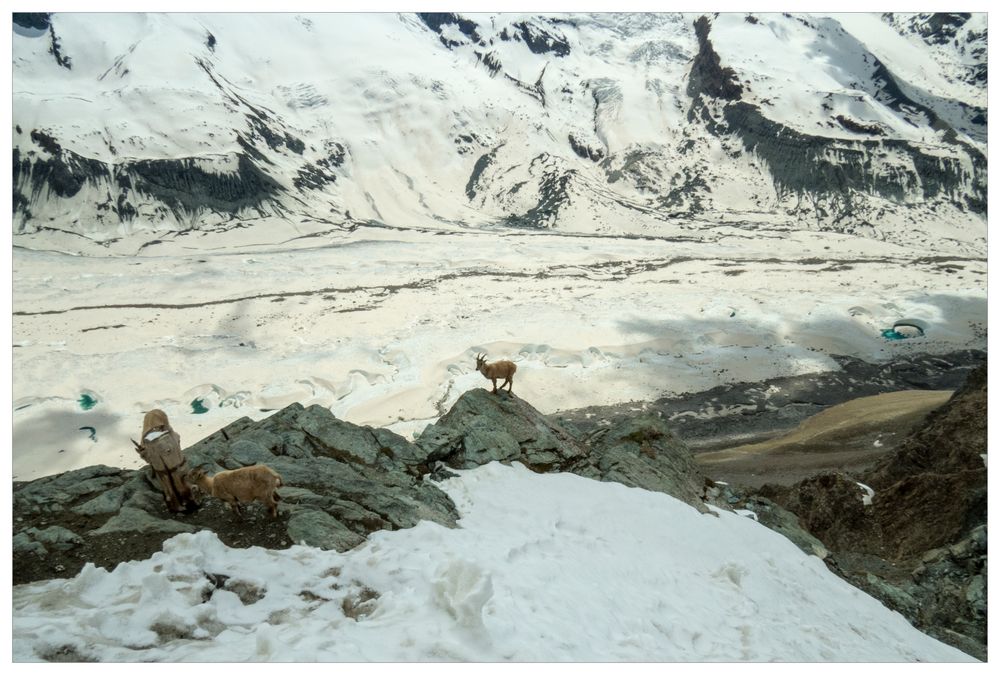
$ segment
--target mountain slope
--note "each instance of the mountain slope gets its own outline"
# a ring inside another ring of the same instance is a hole
[[[239,15],[59,14],[14,18],[14,230],[20,245],[44,248],[56,229],[86,236],[116,252],[135,251],[135,244],[178,232],[266,227],[275,241],[371,222],[406,228],[511,227],[579,232],[691,236],[724,222],[746,228],[827,229],[909,245],[966,252],[982,248],[985,236],[985,16],[854,16],[606,14],[595,15],[437,14]],[[73,238],[54,233],[62,247],[72,247]]]

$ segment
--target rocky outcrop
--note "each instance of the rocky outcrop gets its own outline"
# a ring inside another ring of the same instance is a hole
[[[145,558],[160,549],[164,540],[180,532],[213,529],[228,546],[282,548],[298,543],[343,551],[358,545],[374,530],[407,528],[427,519],[452,528],[459,516],[449,497],[432,483],[418,478],[419,448],[392,432],[353,425],[336,419],[326,408],[294,404],[257,423],[244,417],[185,450],[189,465],[209,467],[209,472],[266,462],[284,477],[279,517],[273,520],[260,507],[251,507],[243,521],[217,500],[204,497],[201,508],[191,515],[169,514],[149,468],[137,471],[96,466],[14,485],[14,583],[75,574],[87,560],[108,568],[124,560]]]
[[[766,485],[759,494],[797,515],[802,528],[818,539],[833,553],[828,559],[835,572],[906,616],[918,628],[981,659],[986,659],[986,597],[987,473],[986,469],[987,381],[985,364],[971,373],[965,385],[942,407],[928,415],[923,426],[911,434],[894,453],[856,480],[843,474],[825,474],[806,479],[790,487]],[[874,491],[867,501],[860,481]]]
[[[326,407],[292,404],[258,423],[244,417],[184,450],[189,466],[206,468],[208,474],[263,462],[283,476],[278,518],[272,519],[262,507],[251,505],[244,520],[234,515],[218,500],[203,497],[201,507],[192,514],[170,514],[150,470],[126,470],[99,465],[14,485],[13,569],[15,583],[75,575],[87,561],[109,568],[124,560],[146,558],[161,549],[163,541],[177,533],[212,529],[227,546],[281,548],[300,543],[342,551],[358,546],[374,531],[408,528],[425,519],[453,528],[459,516],[450,498],[434,483],[450,475],[446,468],[467,469],[493,461],[519,461],[536,471],[572,471],[584,476],[669,493],[702,510],[700,491],[704,483],[687,449],[659,418],[638,418],[579,439],[552,422],[521,398],[475,389],[462,395],[452,409],[413,443],[388,430],[356,425],[337,419]]]
[[[701,496],[704,479],[689,450],[674,434],[663,419],[655,415],[633,417],[578,437],[535,409],[522,399],[503,393],[494,395],[484,389],[474,389],[463,394],[448,413],[422,433],[416,442],[424,451],[429,461],[437,461],[454,468],[470,468],[491,461],[519,461],[537,472],[566,471],[597,480],[618,482],[629,486],[667,493],[699,509],[703,509]]]

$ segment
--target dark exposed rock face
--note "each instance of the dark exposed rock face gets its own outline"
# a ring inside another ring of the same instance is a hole
[[[935,13],[912,18],[911,20],[914,30],[927,42],[935,44],[944,44],[954,39],[959,28],[963,26],[972,16],[968,13]]]
[[[699,50],[692,64],[688,84],[687,93],[694,99],[701,95],[732,101],[740,100],[742,89],[735,72],[732,68],[722,67],[720,57],[713,47],[709,35],[711,24],[707,16],[701,16],[693,23],[699,46]]]
[[[478,32],[478,25],[473,21],[453,13],[428,12],[416,14],[426,26],[439,35],[440,42],[450,49],[461,44],[442,36],[443,25],[455,25],[461,33],[473,42],[481,46],[485,44]]]
[[[512,25],[516,29],[514,40],[518,37],[525,42],[533,54],[551,54],[558,57],[563,57],[570,53],[569,43],[565,37],[552,30],[545,29],[536,24],[525,22],[519,22]],[[504,39],[506,31],[500,35]]]
[[[49,53],[53,55],[58,65],[68,70],[72,70],[71,58],[63,54],[61,48],[60,41],[55,32],[54,26],[50,22],[49,24],[50,44]]]
[[[489,152],[479,157],[476,162],[465,188],[466,195],[470,201],[476,198],[477,192],[481,187],[480,177],[494,161],[497,154],[504,144],[500,144]]]
[[[901,204],[917,193],[923,200],[946,199],[976,214],[985,214],[987,162],[982,153],[958,139],[956,132],[932,110],[907,97],[886,67],[876,59],[875,80],[879,85],[878,95],[886,100],[889,107],[906,116],[916,113],[926,118],[933,129],[944,132],[942,137],[954,150],[949,157],[924,149],[917,144],[897,139],[847,141],[802,133],[767,118],[759,106],[740,100],[743,92],[734,70],[722,66],[709,38],[711,22],[704,15],[694,22],[700,49],[692,64],[687,92],[693,98],[688,120],[694,122],[700,119],[709,131],[721,137],[733,135],[739,138],[747,152],[753,153],[766,164],[780,197],[796,196],[809,198],[824,215],[837,218],[852,213],[859,196],[879,196]],[[856,133],[879,135],[878,128],[841,117],[836,120],[843,127]],[[879,157],[894,159],[889,170],[875,168],[874,160]],[[706,103],[712,100],[722,103],[721,114],[714,112]]]
[[[986,656],[986,548],[987,486],[986,456],[987,394],[986,365],[972,372],[964,386],[942,407],[928,415],[923,426],[907,438],[896,452],[858,479],[875,490],[870,506],[862,504],[862,493],[853,478],[839,474],[823,474],[789,487],[764,486],[760,494],[798,515],[801,526],[831,550],[833,568],[845,578],[905,615],[916,627],[983,660]]]
[[[51,13],[12,12],[12,19],[13,23],[22,27],[42,30],[49,28]]]
[[[521,398],[505,393],[493,394],[485,389],[473,389],[462,395],[448,413],[441,417],[437,423],[428,427],[416,440],[430,461],[441,461],[454,468],[470,468],[495,460],[505,461],[516,460],[537,471],[569,470],[587,456],[588,450],[568,432],[550,421]]]
[[[87,158],[67,150],[63,150],[55,140],[43,132],[35,130],[31,132],[31,139],[50,153],[52,157],[34,159],[22,154],[18,148],[13,149],[13,176],[15,200],[15,214],[19,200],[24,204],[28,204],[47,188],[58,197],[69,198],[77,194],[86,182],[96,183],[102,179],[106,180],[110,174],[108,166],[99,161]]]
[[[544,229],[556,226],[560,210],[569,202],[569,187],[577,172],[571,169],[565,170],[548,155],[544,154],[533,159],[531,165],[533,170],[542,173],[538,185],[538,202],[524,213],[508,215],[503,222],[509,226],[530,229]]]
[[[568,137],[570,145],[575,153],[582,158],[597,162],[603,159],[605,152],[600,148],[594,148],[571,132]]]
[[[929,472],[947,474],[984,469],[982,456],[986,454],[987,418],[985,414],[987,403],[987,370],[984,364],[969,374],[963,387],[943,406],[928,415],[925,426],[910,437],[897,452],[865,478],[877,489],[887,487],[904,477]]]
[[[237,171],[222,174],[204,170],[192,159],[168,160],[142,160],[123,164],[119,172],[130,178],[134,190],[152,197],[166,204],[176,211],[185,210],[192,212],[202,208],[233,212],[257,206],[279,191],[279,186],[244,155],[238,155],[237,160]]]
[[[502,70],[502,63],[496,51],[484,53],[477,51],[476,54],[477,59],[490,71],[491,76],[494,76]]]
[[[340,143],[331,143],[328,148],[330,154],[326,157],[300,168],[293,182],[294,186],[300,190],[309,189],[319,189],[325,186],[336,182],[337,176],[334,171],[344,163],[346,149]]]
[[[73,198],[86,184],[108,193],[105,205],[97,209],[101,218],[106,211],[116,222],[130,220],[137,214],[135,202],[150,198],[162,204],[176,215],[196,213],[203,210],[234,213],[247,209],[260,209],[267,206],[283,189],[245,154],[235,156],[235,170],[224,172],[211,170],[198,159],[188,158],[164,160],[133,160],[111,163],[85,157],[65,148],[52,136],[43,130],[32,130],[29,137],[47,157],[32,151],[23,153],[16,147],[13,151],[14,214],[29,215],[31,203],[51,195],[65,199]],[[328,164],[337,157],[333,154]]]
[[[691,453],[663,419],[654,414],[638,416],[611,427],[605,427],[584,439],[590,450],[587,462],[572,469],[576,473],[599,480],[619,482],[628,486],[667,493],[704,512],[702,496],[705,480]]]
[[[803,134],[766,118],[758,107],[744,102],[727,105],[723,113],[725,125],[717,128],[719,132],[737,133],[747,151],[755,153],[767,164],[779,194],[824,196],[834,202],[839,210],[850,209],[852,194],[871,194],[902,202],[913,189],[919,190],[925,200],[943,195],[951,197],[976,214],[986,212],[986,162],[981,153],[972,149],[968,155],[971,171],[967,170],[963,157],[942,157],[926,153],[912,143],[893,139],[846,142],[819,136]],[[894,164],[895,170],[881,172],[874,169],[873,160],[880,152],[909,160]]]

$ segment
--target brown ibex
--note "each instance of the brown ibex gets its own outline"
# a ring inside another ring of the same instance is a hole
[[[476,360],[476,370],[482,373],[485,378],[491,380],[493,385],[492,393],[497,393],[497,379],[504,379],[505,381],[500,387],[501,390],[505,385],[512,394],[512,382],[514,374],[517,368],[516,364],[508,360],[502,360],[487,364],[485,360],[485,355],[477,355]]]
[[[138,454],[151,466],[157,478],[168,508],[172,512],[191,512],[198,506],[185,479],[188,469],[185,457],[181,449],[179,435],[173,430],[165,413],[159,409],[154,409],[146,413],[143,423],[141,444],[132,440]]]
[[[275,490],[283,485],[281,476],[268,466],[260,464],[232,470],[221,470],[213,476],[207,476],[202,468],[196,468],[190,472],[188,479],[206,493],[225,502],[239,515],[243,515],[242,505],[251,503],[256,500],[262,502],[268,509],[273,517],[277,517],[277,502],[281,499]]]

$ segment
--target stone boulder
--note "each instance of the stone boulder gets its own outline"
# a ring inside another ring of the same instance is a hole
[[[504,392],[493,394],[484,388],[476,388],[463,393],[450,410],[436,424],[428,426],[415,441],[429,461],[441,461],[451,467],[461,469],[472,468],[495,460],[508,462],[515,460],[538,472],[569,470],[587,456],[589,450],[566,430],[554,423],[522,399]]]

